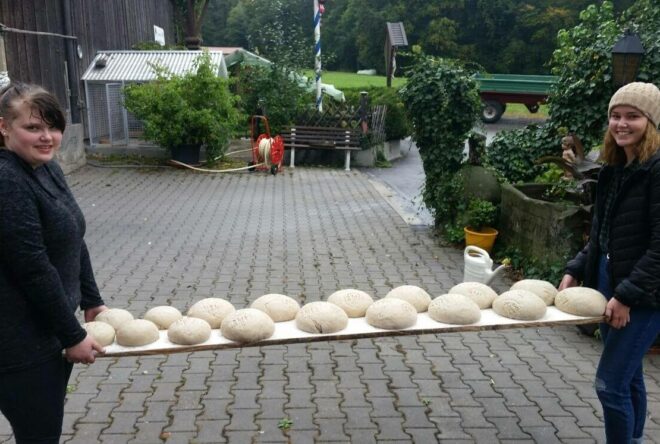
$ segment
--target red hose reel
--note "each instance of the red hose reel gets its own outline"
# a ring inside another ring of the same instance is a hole
[[[253,115],[251,121],[252,158],[251,166],[253,166],[253,170],[264,171],[269,171],[274,175],[282,170],[282,163],[284,155],[284,142],[280,135],[271,138],[270,130],[268,121],[265,116]],[[260,122],[263,122],[266,132],[261,134],[255,139],[255,136]]]

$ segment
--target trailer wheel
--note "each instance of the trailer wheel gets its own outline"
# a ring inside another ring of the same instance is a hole
[[[531,113],[537,113],[540,107],[538,103],[534,104],[527,104],[526,107]]]
[[[504,106],[500,102],[494,101],[485,101],[483,103],[482,114],[481,118],[484,123],[494,123],[500,120],[501,117],[504,112]]]

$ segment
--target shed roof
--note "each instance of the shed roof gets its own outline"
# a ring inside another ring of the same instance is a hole
[[[122,81],[141,82],[154,80],[156,76],[150,64],[156,64],[164,67],[173,74],[181,75],[191,71],[194,66],[194,61],[203,51],[189,51],[185,50],[175,51],[120,51],[99,51],[82,77],[82,81],[99,82],[118,82]],[[218,67],[218,76],[227,77],[227,69],[222,51],[209,51],[212,63]]]

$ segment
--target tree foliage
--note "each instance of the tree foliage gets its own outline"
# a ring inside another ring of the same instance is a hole
[[[310,104],[314,103],[314,99],[298,82],[287,69],[277,64],[267,67],[246,65],[237,67],[233,75],[237,80],[235,84],[236,93],[240,96],[240,108],[247,117],[257,113],[265,113],[268,117],[271,133],[278,133],[287,125],[292,123],[299,110]]]
[[[386,22],[403,22],[410,44],[420,45],[425,53],[440,57],[460,59],[477,63],[490,72],[548,74],[547,62],[556,46],[555,38],[559,30],[569,28],[579,23],[579,12],[593,0],[328,0],[322,20],[322,50],[324,66],[328,69],[352,71],[365,68],[375,68],[382,74],[385,68],[383,50],[386,32]],[[273,61],[281,58],[280,51],[295,49],[295,62],[310,69],[313,65],[313,1],[307,0],[210,0],[207,20],[204,26],[204,40],[206,45],[227,46],[242,46],[249,50],[256,50]],[[632,0],[615,0],[615,10],[623,10]]]
[[[489,147],[488,160],[509,182],[529,181],[542,172],[542,168],[532,163],[539,157],[558,153],[560,136],[567,131],[579,135],[587,151],[600,145],[607,120],[606,116],[609,99],[616,89],[612,79],[611,50],[614,44],[623,34],[626,28],[638,33],[646,51],[640,69],[638,79],[656,84],[660,83],[660,40],[657,33],[660,28],[660,9],[656,7],[654,0],[638,0],[617,18],[613,3],[605,1],[600,6],[590,5],[580,15],[580,23],[572,28],[558,32],[557,46],[550,63],[552,71],[560,79],[550,95],[548,121],[539,127],[533,126],[524,129],[498,133]]]

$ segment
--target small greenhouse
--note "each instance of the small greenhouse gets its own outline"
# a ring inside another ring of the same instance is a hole
[[[154,65],[164,67],[167,71],[177,75],[188,73],[194,69],[194,62],[202,52],[198,51],[99,51],[81,79],[84,83],[87,107],[87,128],[90,145],[94,147],[101,145],[131,145],[136,143],[142,132],[142,123],[123,107],[122,88],[129,83],[144,83],[154,80],[156,76],[153,69]],[[217,76],[228,77],[227,68],[222,51],[209,51],[212,62],[217,68]]]

